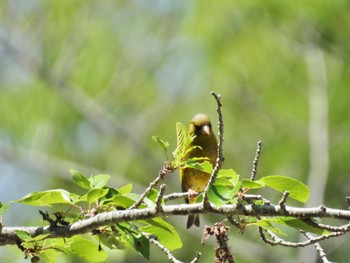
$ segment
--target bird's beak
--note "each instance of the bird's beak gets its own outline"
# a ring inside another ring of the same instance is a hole
[[[201,130],[202,132],[202,134],[209,135],[210,135],[210,129],[209,125],[204,125],[206,126],[203,126]]]

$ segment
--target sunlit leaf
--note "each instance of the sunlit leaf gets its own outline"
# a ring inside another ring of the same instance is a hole
[[[81,172],[71,169],[70,172],[72,176],[72,178],[75,184],[83,188],[87,189],[91,189],[90,182]]]
[[[18,237],[22,240],[27,241],[27,240],[31,240],[32,238],[28,233],[22,230],[15,230],[16,233]]]
[[[157,136],[152,136],[152,139],[156,141],[162,148],[164,151],[166,158],[167,159],[168,159],[167,155],[167,151],[169,146],[169,143],[165,141],[164,141]]]
[[[194,149],[200,147],[191,144],[194,138],[194,136],[190,136],[187,131],[187,129],[182,123],[178,122],[177,124],[176,122],[177,142],[177,147],[173,153],[174,159],[172,163],[172,166],[176,168],[182,165],[183,161],[187,159],[188,154]]]
[[[100,175],[96,175],[92,176],[88,179],[90,183],[91,188],[94,189],[100,189],[104,187],[110,178],[110,176],[106,174],[98,174]]]
[[[99,198],[103,197],[107,194],[109,190],[107,189],[94,189],[90,190],[87,194],[87,202],[90,203],[96,202]]]
[[[199,162],[198,161],[199,159],[197,158],[192,158],[185,162],[183,167],[186,168],[190,168],[198,170],[211,174],[213,169],[211,164],[209,161]],[[203,160],[203,158],[199,158],[201,159],[199,160]],[[207,159],[206,157],[205,159]]]
[[[177,249],[182,247],[182,243],[180,237],[174,227],[160,218],[156,218],[148,220],[143,221],[141,221],[147,223],[147,225],[139,228],[141,231],[153,235],[151,236],[155,236],[158,241],[170,250],[172,250]]]
[[[221,169],[218,174],[218,177],[223,177],[229,180],[235,185],[237,184],[235,183],[237,183],[239,179],[239,175],[232,169]]]
[[[265,185],[264,181],[260,180],[253,181],[248,179],[244,179],[240,182],[242,182],[242,185],[240,185],[244,188],[248,188],[253,189],[263,188]]]
[[[1,201],[0,203],[0,216],[4,214],[8,209],[10,205],[8,204],[3,204]]]
[[[299,181],[295,179],[289,177],[276,175],[271,175],[273,176],[267,176],[262,178],[261,180],[268,186],[277,190],[281,192],[289,191],[289,196],[299,201],[304,203],[307,201],[310,194],[310,190],[306,185]]]
[[[106,260],[107,259],[107,255],[105,251],[104,250],[100,250],[99,251],[97,242],[92,241],[88,239],[84,238],[80,236],[75,236],[71,238],[70,238],[69,242],[70,244],[68,248],[69,251],[77,256],[78,256],[88,262],[102,262]]]
[[[209,188],[208,195],[210,202],[211,202],[217,206],[220,206],[228,203],[236,196],[237,192],[234,192],[234,188],[232,184],[231,185],[216,185],[214,184]]]
[[[35,192],[27,194],[25,197],[16,201],[17,202],[29,205],[36,206],[51,206],[52,204],[56,204],[60,203],[65,204],[71,204],[78,200],[79,196],[62,189],[53,189],[55,190],[50,190],[39,192]]]
[[[132,184],[128,184],[124,186],[117,189],[118,192],[122,195],[129,194],[132,190]]]

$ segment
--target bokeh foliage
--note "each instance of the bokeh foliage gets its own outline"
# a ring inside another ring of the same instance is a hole
[[[112,187],[118,187],[132,182],[139,192],[157,173],[164,161],[164,156],[150,136],[155,135],[167,140],[174,149],[176,144],[175,125],[176,121],[187,122],[196,112],[206,112],[216,121],[215,103],[209,93],[212,89],[223,95],[225,127],[225,168],[232,168],[243,177],[249,177],[257,140],[263,140],[264,147],[259,170],[260,175],[282,174],[307,182],[310,169],[310,90],[312,79],[307,63],[308,57],[315,50],[323,55],[325,72],[314,68],[320,78],[324,78],[327,92],[329,153],[330,159],[327,183],[322,202],[332,207],[347,208],[344,199],[349,190],[350,122],[348,101],[350,97],[349,51],[350,43],[350,5],[346,0],[279,1],[184,1],[141,0],[129,1],[98,1],[7,0],[0,3],[0,200],[4,202],[18,198],[31,191],[62,187],[72,187],[69,169],[78,169],[87,174],[101,171],[112,175]],[[246,232],[242,237],[233,229],[232,248],[242,262],[256,262],[256,257],[266,262],[277,262],[281,255],[288,261],[297,258],[298,250],[271,248],[257,241],[256,233]],[[193,230],[181,234],[186,249],[176,252],[179,258],[192,258],[195,249],[201,250],[199,230]],[[5,224],[39,224],[37,212],[32,211],[24,216],[14,211],[3,219]],[[333,261],[346,262],[350,256],[344,241],[336,244],[326,243]],[[170,191],[180,191],[180,185],[176,174],[165,179]],[[6,261],[13,256],[13,248],[1,248],[0,258]],[[141,260],[138,255],[121,254],[129,262]],[[212,258],[212,249],[206,249],[208,263]],[[178,229],[185,228],[185,219],[181,219]],[[205,225],[219,218],[206,218]],[[310,185],[312,195],[317,190]],[[174,223],[180,220],[168,219]]]

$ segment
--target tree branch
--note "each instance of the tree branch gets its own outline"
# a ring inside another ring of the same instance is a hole
[[[49,230],[49,226],[43,227],[39,226],[25,227],[20,227],[2,226],[0,229],[0,245],[16,244],[18,238],[15,230],[23,230],[33,237],[42,234],[50,234],[50,238],[65,237],[70,237],[78,234],[82,234],[90,232],[99,227],[116,223],[133,221],[175,215],[204,214],[212,213],[215,214],[221,214],[225,216],[236,215],[253,216],[251,217],[264,216],[274,217],[283,216],[288,216],[301,219],[313,217],[324,218],[335,218],[339,219],[350,220],[350,211],[328,208],[323,206],[310,208],[303,208],[287,206],[282,210],[279,205],[224,205],[220,207],[210,204],[208,208],[204,209],[201,203],[194,204],[162,205],[162,211],[157,211],[156,207],[128,210],[117,210],[101,213],[87,219],[65,226],[58,226]],[[341,235],[343,233],[349,232],[350,228],[350,224],[347,224],[338,229],[339,231],[330,234],[325,237],[328,238]],[[315,242],[320,241],[317,238]],[[308,241],[310,245],[312,241]]]
[[[217,103],[218,123],[218,137],[219,137],[217,153],[217,158],[215,166],[213,170],[210,178],[203,193],[203,198],[202,205],[205,207],[209,205],[208,192],[208,191],[210,187],[213,183],[214,182],[217,175],[222,166],[224,160],[223,151],[223,143],[224,139],[223,132],[224,132],[223,127],[224,126],[222,113],[221,110],[222,105],[221,100],[221,95],[217,94],[213,91],[209,94],[213,95]]]
[[[175,263],[183,263],[183,262],[176,259],[174,255],[173,255],[169,249],[164,246],[158,241],[150,235],[147,233],[143,232],[142,234],[149,240],[149,242],[153,244],[157,247],[162,251],[163,251],[168,258],[170,262]],[[195,258],[191,261],[191,263],[195,263],[198,262],[199,258],[201,255],[201,253],[197,252],[197,254]]]
[[[260,155],[261,154],[262,146],[262,141],[258,141],[257,146],[255,157],[253,162],[253,166],[251,175],[250,180],[254,181],[256,177],[257,173],[258,164]]]

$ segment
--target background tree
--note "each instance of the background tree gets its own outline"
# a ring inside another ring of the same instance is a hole
[[[116,187],[132,183],[140,193],[162,166],[164,156],[150,137],[157,135],[175,145],[175,122],[186,122],[195,113],[203,111],[215,119],[215,112],[208,92],[213,89],[223,94],[225,117],[225,166],[233,168],[243,177],[249,178],[252,158],[258,140],[264,140],[265,148],[259,169],[261,175],[282,174],[298,179],[308,184],[311,189],[311,196],[319,196],[311,204],[321,204],[346,209],[348,205],[343,198],[348,194],[349,148],[347,137],[350,128],[347,103],[349,94],[348,54],[349,40],[349,7],[345,1],[317,1],[281,3],[273,1],[242,3],[227,1],[215,5],[212,1],[107,1],[102,4],[82,1],[2,1],[1,6],[0,45],[0,144],[0,199],[3,203],[22,197],[24,193],[52,188],[73,188],[68,170],[72,168],[81,170],[86,174],[104,172],[112,175],[111,184]],[[257,256],[267,262],[273,262],[282,257],[312,262],[302,251],[282,248],[273,248],[257,243],[255,234],[247,230],[243,238],[234,230],[231,239],[240,262],[254,262]],[[39,224],[37,210],[13,205],[2,221],[16,224]],[[189,251],[179,250],[181,258],[193,258],[193,250],[200,250],[201,230],[181,233],[185,247],[192,247]],[[348,261],[347,237],[325,244],[333,261]],[[166,178],[170,193],[180,190],[177,175]],[[0,248],[2,260],[13,259],[16,248]],[[139,255],[126,251],[112,254],[116,257],[140,260]],[[181,220],[168,219],[180,229],[185,225],[185,217]],[[213,250],[207,249],[202,257],[211,262]],[[216,222],[218,218],[204,217],[202,225]],[[267,197],[275,201],[281,197],[273,194]]]

